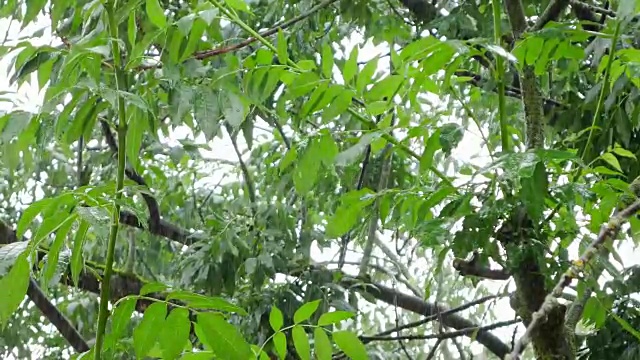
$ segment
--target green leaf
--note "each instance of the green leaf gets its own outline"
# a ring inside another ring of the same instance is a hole
[[[585,305],[583,313],[584,313],[584,318],[590,320],[595,324],[598,329],[603,326],[606,321],[606,317],[607,313],[605,309],[600,302],[596,297],[590,297]]]
[[[125,331],[128,327],[132,315],[135,310],[137,302],[137,298],[133,297],[129,297],[118,302],[110,318],[111,324],[111,330],[108,334],[105,340],[105,350],[115,348],[115,346],[124,334]]]
[[[292,330],[292,337],[295,349],[298,355],[301,360],[310,360],[310,346],[308,337],[303,327],[299,326],[294,326]]]
[[[28,288],[30,277],[30,267],[28,259],[28,252],[24,252],[17,257],[9,273],[0,279],[0,289],[3,289],[3,294],[0,298],[0,326],[4,327],[11,318],[11,316],[18,308],[24,299]]]
[[[236,10],[248,13],[251,13],[249,8],[245,1],[243,0],[225,0],[225,3],[230,7]]]
[[[358,207],[341,205],[336,211],[332,217],[327,221],[328,223],[326,227],[326,236],[330,238],[336,238],[341,236],[347,233],[356,223],[360,217],[362,209]]]
[[[354,46],[351,52],[349,59],[345,63],[342,72],[343,79],[345,84],[349,84],[354,77],[358,69],[357,63],[358,53],[359,50],[357,46]]]
[[[342,196],[340,205],[332,217],[327,221],[326,234],[328,237],[333,238],[341,236],[348,232],[356,223],[360,217],[361,210],[370,204],[374,201],[375,197],[371,196],[371,190],[365,189],[352,191]]]
[[[303,321],[307,320],[314,314],[317,309],[319,305],[321,300],[313,300],[315,301],[308,302],[302,305],[294,314],[294,323],[297,324],[301,323]]]
[[[83,133],[87,124],[94,123],[93,119],[95,119],[97,115],[96,111],[99,107],[95,106],[99,103],[98,97],[94,96],[95,97],[89,97],[85,102],[74,114],[72,123],[66,129],[64,140],[66,144],[71,144],[75,141],[78,140]]]
[[[606,153],[602,155],[601,154],[600,158],[616,170],[620,172],[622,172],[618,159],[611,153]]]
[[[369,144],[382,136],[381,132],[376,131],[365,133],[360,139],[357,144],[343,151],[336,156],[335,160],[336,166],[347,166],[353,164],[361,154],[363,154]]]
[[[287,351],[287,347],[286,338],[285,334],[281,332],[278,332],[273,336],[272,340],[277,354],[279,355],[280,359],[284,359],[286,357]]]
[[[291,147],[284,155],[279,163],[279,169],[281,173],[289,167],[296,159],[298,154],[297,153],[296,147]]]
[[[57,269],[59,255],[63,245],[65,244],[65,240],[70,230],[74,223],[75,219],[72,221],[67,221],[59,227],[56,233],[55,239],[51,245],[47,254],[47,260],[43,275],[43,283],[47,286],[49,286],[51,281],[53,278]]]
[[[334,341],[339,348],[350,358],[354,360],[368,360],[368,355],[366,349],[363,343],[361,342],[356,334],[350,331],[337,331],[332,334]]]
[[[544,46],[544,40],[542,37],[535,36],[528,38],[526,43],[527,47],[526,56],[526,64],[531,65],[535,65],[539,58]]]
[[[378,68],[378,62],[379,58],[376,57],[369,61],[368,61],[360,72],[357,77],[356,84],[357,93],[362,94],[365,90],[367,85],[369,85],[375,72]]]
[[[189,34],[187,44],[179,60],[181,62],[186,61],[194,52],[198,50],[198,46],[207,27],[207,23],[203,20],[197,17],[194,21]]]
[[[134,108],[130,108],[129,115],[129,120],[127,123],[126,149],[127,157],[134,169],[138,168],[140,157],[140,149],[145,132],[148,127],[148,122],[144,117],[144,113]]]
[[[330,341],[324,329],[319,327],[314,329],[314,350],[317,360],[331,360],[332,358],[333,349]]]
[[[227,122],[235,129],[238,129],[245,119],[246,116],[244,103],[238,96],[231,92],[228,92],[226,95],[228,99],[227,103],[223,110],[223,113]]]
[[[134,9],[133,11],[131,11],[128,17],[127,28],[127,38],[132,49],[136,42],[137,29],[138,29],[136,22],[136,13]]]
[[[182,308],[174,308],[169,314],[159,334],[159,341],[162,351],[163,359],[176,359],[181,354],[189,340],[189,336],[191,327],[191,323],[189,319],[189,310]]]
[[[137,299],[134,297],[120,301],[117,306],[113,311],[113,314],[111,318],[111,332],[117,335],[124,333],[130,320],[137,303]]]
[[[209,351],[198,351],[200,352],[196,352],[184,353],[183,356],[179,359],[184,360],[208,360],[215,359],[215,355],[213,352]],[[259,360],[263,360],[262,358]]]
[[[463,139],[465,128],[455,123],[449,123],[441,126],[440,129],[440,134],[439,141],[441,145],[443,151],[448,157],[451,152],[460,142]]]
[[[293,98],[298,98],[303,96],[316,89],[322,83],[326,82],[326,80],[320,79],[318,75],[314,72],[306,72],[296,76],[294,80],[288,88],[287,90],[289,95]]]
[[[27,2],[26,3],[26,12],[22,20],[21,25],[22,23],[21,30],[25,28],[28,24],[35,20],[38,15],[43,9],[47,2],[46,0],[32,0]],[[2,5],[7,5],[4,1]]]
[[[247,312],[243,309],[231,303],[224,299],[217,297],[211,297],[184,291],[176,291],[168,294],[167,296],[167,300],[175,299],[186,303],[189,307],[201,309],[213,309],[222,311],[233,312],[242,315],[247,315]]]
[[[221,113],[217,95],[213,90],[206,88],[201,90],[198,97],[196,97],[194,106],[195,110],[195,118],[207,141],[211,141],[218,134],[220,126],[220,121]]]
[[[318,321],[318,326],[324,326],[338,323],[347,319],[354,317],[354,315],[352,312],[344,311],[335,311],[331,312],[325,313],[321,315]]]
[[[81,273],[84,267],[84,261],[83,252],[85,237],[90,225],[89,223],[83,220],[80,220],[79,226],[77,231],[76,231],[74,240],[70,267],[71,267],[72,279],[73,283],[77,286],[79,279]]]
[[[142,287],[140,291],[140,295],[145,295],[156,292],[161,292],[166,290],[170,287],[167,284],[155,282],[151,282],[147,283]]]
[[[149,18],[152,23],[157,27],[162,29],[167,26],[166,16],[165,18],[164,10],[161,6],[158,0],[146,0],[146,11]]]
[[[28,227],[38,214],[51,204],[55,202],[55,198],[44,198],[33,203],[26,208],[22,214],[16,228],[16,236],[19,240],[23,237]]]
[[[31,241],[35,246],[39,245],[41,241],[60,228],[64,226],[74,222],[77,216],[76,214],[71,214],[66,211],[58,211],[54,215],[44,218],[40,226],[33,237]]]
[[[218,357],[231,360],[246,360],[253,357],[253,351],[236,327],[228,323],[222,315],[218,313],[205,312],[197,314],[197,324],[202,327],[203,333],[198,335],[200,340],[211,348]]]
[[[328,132],[323,130],[322,134],[317,140],[317,150],[320,156],[320,160],[325,166],[329,166],[333,165],[334,160],[338,154],[339,149],[334,139]]]
[[[145,358],[149,352],[154,346],[159,335],[159,329],[162,329],[164,324],[167,311],[167,304],[163,302],[153,302],[145,311],[142,319],[139,325],[133,330],[133,344],[136,355],[139,358]]]
[[[617,155],[619,156],[636,159],[636,156],[630,151],[620,147],[614,147],[612,151]]]
[[[279,331],[283,325],[284,322],[282,312],[274,305],[273,305],[270,312],[269,318],[269,322],[271,326],[271,328],[275,331]]]
[[[332,49],[330,44],[324,43],[322,47],[322,54],[321,63],[322,73],[324,77],[328,79],[332,79],[333,75],[334,57]]]
[[[619,323],[622,328],[634,336],[638,340],[640,341],[640,332],[632,327],[628,322],[619,316],[612,312],[611,314],[615,320]]]
[[[29,125],[32,118],[32,114],[22,111],[15,111],[5,115],[6,121],[0,137],[0,142],[6,143],[10,141],[15,137],[18,137]]]
[[[353,91],[345,89],[334,98],[330,106],[323,111],[322,118],[324,122],[328,122],[341,115],[345,113],[351,104],[353,97]]]
[[[315,185],[323,156],[319,150],[319,143],[316,141],[312,141],[298,162],[293,173],[293,180],[296,191],[302,195],[306,195],[313,187]]]
[[[404,82],[405,77],[398,75],[390,75],[378,82],[372,87],[370,91],[366,92],[365,99],[367,102],[372,101],[385,101],[390,100],[393,95],[396,94]]]
[[[288,47],[286,38],[283,31],[282,32],[282,28],[278,28],[277,43],[277,54],[279,62],[284,65],[288,63],[289,59],[288,54]]]
[[[435,152],[441,148],[440,137],[441,130],[438,129],[429,137],[427,141],[422,155],[420,159],[420,173],[424,173],[428,171],[432,167],[434,158]]]

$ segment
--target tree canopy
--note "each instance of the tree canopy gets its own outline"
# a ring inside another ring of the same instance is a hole
[[[3,358],[184,359],[539,359],[640,359],[639,273],[634,257],[640,225],[637,215],[640,205],[640,1],[530,0],[355,0],[349,1],[177,0],[0,0],[0,28],[8,30],[0,49],[0,63],[4,66],[0,128],[0,347]],[[33,107],[23,101],[30,90],[37,102]]]

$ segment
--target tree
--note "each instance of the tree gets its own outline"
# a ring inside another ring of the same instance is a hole
[[[3,179],[0,286],[9,296],[0,297],[0,321],[5,354],[20,358],[42,350],[44,357],[57,358],[83,353],[94,358],[311,358],[463,358],[482,352],[494,358],[570,359],[633,356],[638,338],[633,267],[625,268],[618,246],[633,246],[640,223],[634,215],[640,206],[638,120],[638,3],[629,0],[612,6],[584,1],[458,1],[396,0],[354,1],[79,1],[4,2],[0,14],[14,31],[2,47],[2,57],[9,60],[8,84],[42,90],[41,103],[34,110],[21,105],[14,94],[11,107],[0,119]],[[621,340],[603,354],[602,345],[613,336]],[[487,302],[498,303],[498,311],[487,311]]]

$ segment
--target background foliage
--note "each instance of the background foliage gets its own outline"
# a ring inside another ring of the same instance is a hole
[[[0,15],[8,31],[0,50],[6,69],[5,111],[0,118],[0,217],[0,289],[0,349],[7,358],[62,358],[75,357],[192,359],[343,358],[463,359],[506,357],[554,285],[573,264],[580,267],[579,281],[566,289],[524,356],[529,358],[634,359],[640,355],[636,293],[639,289],[633,257],[640,222],[635,218],[586,265],[572,260],[585,251],[614,211],[631,204],[639,192],[633,180],[639,176],[640,57],[637,1],[430,1],[424,0],[316,1],[208,0],[34,1],[0,0]],[[28,90],[37,92],[37,107],[20,102]]]

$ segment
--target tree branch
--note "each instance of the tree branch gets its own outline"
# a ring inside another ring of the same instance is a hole
[[[465,328],[449,332],[424,335],[387,336],[361,336],[360,338],[363,342],[368,343],[374,341],[388,341],[409,340],[446,339],[450,339],[461,336],[472,336],[475,332],[486,331],[519,323],[521,319],[514,319],[512,320],[503,321],[492,324],[483,326],[474,326],[469,328]]]
[[[566,8],[569,4],[569,0],[551,0],[548,5],[544,11],[539,17],[532,29],[533,31],[537,31],[543,28],[548,22],[557,20],[560,15]]]
[[[578,260],[574,261],[570,267],[563,275],[558,283],[551,292],[546,297],[544,302],[538,311],[533,313],[531,321],[527,327],[525,333],[516,343],[513,350],[507,359],[514,360],[518,360],[526,347],[531,341],[532,334],[541,323],[548,317],[550,312],[556,307],[558,298],[562,295],[564,288],[569,285],[573,279],[577,277],[579,273],[583,271],[587,263],[592,260],[607,240],[615,236],[624,222],[640,210],[640,199],[628,207],[621,211],[602,227],[598,236],[587,248]]]
[[[362,282],[353,278],[345,277],[342,281],[343,285],[359,289],[368,293],[377,299],[390,305],[396,305],[401,308],[424,316],[438,316],[442,319],[443,325],[462,331],[461,335],[465,335],[485,346],[490,351],[502,359],[510,350],[509,346],[504,343],[497,337],[485,329],[480,329],[473,322],[458,315],[449,313],[447,308],[443,306],[425,302],[421,299],[414,296],[405,294],[383,285],[379,284],[369,284],[363,285]],[[475,331],[471,332],[472,327]]]

